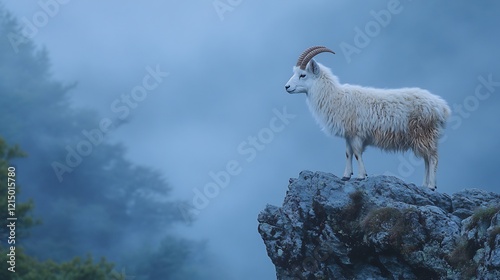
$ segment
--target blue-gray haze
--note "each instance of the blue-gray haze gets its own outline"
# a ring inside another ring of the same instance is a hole
[[[454,111],[439,148],[438,191],[450,193],[473,186],[497,192],[497,170],[500,165],[500,113],[499,24],[500,3],[493,1],[368,1],[298,1],[274,2],[214,0],[198,1],[4,1],[3,5],[25,25],[33,24],[31,34],[35,43],[46,48],[50,56],[54,78],[64,83],[79,82],[71,92],[73,107],[95,109],[101,118],[123,118],[126,124],[106,135],[106,141],[126,144],[128,158],[135,163],[153,167],[164,173],[173,190],[173,197],[198,204],[196,221],[190,226],[180,226],[177,231],[187,238],[207,240],[209,249],[228,279],[275,279],[274,267],[268,258],[262,241],[257,231],[257,216],[267,203],[280,205],[287,189],[288,178],[305,169],[331,172],[338,176],[343,173],[345,148],[344,139],[325,136],[308,111],[304,95],[288,95],[284,86],[301,51],[312,45],[325,45],[336,51],[336,55],[322,54],[315,59],[332,69],[342,82],[384,88],[421,87],[443,97]],[[364,156],[369,175],[392,174],[419,185],[422,181],[423,163],[409,154],[390,154],[369,147]],[[127,104],[121,95],[130,96],[135,87],[143,85],[147,66],[163,75],[159,84]],[[33,16],[45,9],[41,3],[58,2],[58,8],[49,7],[47,21]],[[98,122],[87,129],[99,128]]]

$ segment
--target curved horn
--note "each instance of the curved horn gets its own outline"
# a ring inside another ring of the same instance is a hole
[[[333,51],[325,47],[320,47],[314,49],[305,55],[300,65],[300,69],[305,70],[306,66],[313,57],[320,53],[325,52],[329,52],[335,54]]]
[[[308,48],[304,51],[303,52],[298,59],[296,66],[300,66],[301,65],[303,60],[307,54],[316,49],[323,48],[325,47],[321,46],[313,46]]]

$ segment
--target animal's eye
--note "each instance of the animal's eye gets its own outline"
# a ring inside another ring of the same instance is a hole
[[[305,78],[307,76],[304,74],[302,74],[298,77],[301,78]]]

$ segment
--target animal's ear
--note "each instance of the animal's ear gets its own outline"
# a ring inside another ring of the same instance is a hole
[[[318,75],[320,71],[320,69],[318,63],[313,59],[308,63],[307,70],[308,71],[314,74],[314,75]]]

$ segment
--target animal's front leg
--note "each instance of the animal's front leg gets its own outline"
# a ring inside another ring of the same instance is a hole
[[[358,164],[358,174],[357,179],[363,180],[364,179],[367,177],[367,173],[365,168],[364,163],[362,159],[362,153],[356,154],[355,152],[355,156],[357,160]]]
[[[352,163],[353,151],[351,146],[348,141],[347,139],[346,142],[346,165],[343,177],[342,178],[343,181],[346,181],[350,179],[352,174],[353,174],[352,167]]]
[[[361,180],[366,178],[367,174],[362,158],[362,154],[364,150],[365,147],[361,138],[357,137],[356,137],[350,142],[355,157],[358,163],[358,174],[357,179],[361,179]]]

